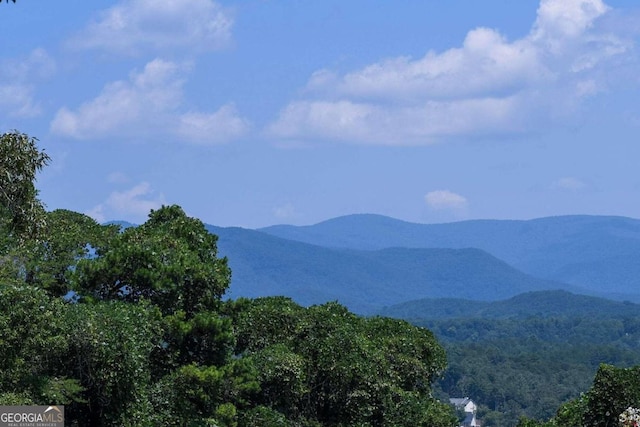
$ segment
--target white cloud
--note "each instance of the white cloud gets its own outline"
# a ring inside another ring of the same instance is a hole
[[[4,77],[0,85],[0,107],[5,115],[12,117],[33,117],[39,115],[41,111],[40,105],[35,99],[35,90],[36,82],[40,80],[45,79],[54,73],[56,68],[55,62],[44,49],[39,48],[32,51],[28,56],[18,59],[5,60],[0,62],[0,67],[3,69]]]
[[[74,111],[64,107],[59,110],[51,123],[51,132],[79,139],[97,139],[112,136],[124,136],[141,138],[166,135],[178,136],[188,142],[207,143],[225,142],[240,136],[248,129],[248,122],[239,116],[232,106],[224,106],[214,113],[200,112],[183,112],[184,95],[183,86],[190,66],[160,59],[156,59],[146,64],[142,71],[133,71],[128,80],[121,80],[107,84],[97,97],[83,104]]]
[[[181,101],[183,81],[180,68],[177,64],[157,59],[147,63],[143,71],[132,73],[128,81],[117,81],[106,85],[101,94],[93,100],[81,105],[76,113],[66,108],[60,109],[51,124],[51,128],[53,132],[81,139],[93,138],[107,135],[115,131],[121,133],[148,121],[162,113],[173,110],[178,107]]]
[[[465,212],[468,206],[468,202],[466,198],[456,193],[446,190],[437,190],[429,192],[425,196],[425,202],[430,209],[437,211],[451,211],[459,213]]]
[[[582,36],[586,30],[593,26],[593,21],[611,9],[601,0],[542,0],[537,12],[537,19],[533,27],[532,36],[533,40],[544,40],[550,43],[551,46],[558,47],[558,43],[564,40],[570,40]]]
[[[41,112],[40,107],[34,99],[34,89],[32,85],[19,83],[17,84],[0,84],[0,106],[4,113],[12,117],[31,117],[36,116]]]
[[[99,222],[104,222],[108,220],[125,220],[136,223],[140,223],[144,221],[152,209],[157,209],[166,203],[162,194],[156,194],[152,189],[149,183],[143,182],[125,191],[113,191],[106,200],[85,213]]]
[[[28,56],[15,60],[8,60],[3,63],[5,74],[5,78],[10,79],[18,79],[47,78],[54,74],[57,68],[55,60],[51,57],[45,49],[41,48],[37,48],[30,52]]]
[[[552,184],[552,188],[561,190],[570,191],[574,192],[582,190],[588,186],[585,183],[579,179],[575,177],[564,177],[557,180]]]
[[[549,72],[538,59],[539,52],[530,44],[523,40],[511,43],[495,30],[484,28],[478,28],[468,32],[462,47],[451,49],[440,54],[430,51],[422,58],[415,60],[407,57],[393,58],[347,74],[338,80],[327,79],[326,71],[313,75],[309,85],[310,89],[335,91],[338,96],[351,96],[366,99],[418,102],[426,98],[431,100],[465,98],[483,96],[510,91],[515,87],[545,79]],[[326,87],[327,83],[333,84],[335,87]]]
[[[249,121],[239,116],[234,105],[225,105],[215,112],[211,113],[192,112],[181,115],[178,130],[178,135],[191,141],[206,144],[224,143],[235,139],[243,135],[249,130],[250,126]]]
[[[615,78],[612,69],[618,60],[630,54],[632,44],[610,32],[597,28],[598,19],[610,10],[601,0],[542,0],[530,33],[522,38],[510,42],[495,29],[477,28],[469,31],[461,47],[453,48],[440,53],[431,51],[421,58],[400,57],[387,59],[341,75],[325,69],[318,71],[311,76],[305,92],[305,98],[293,101],[281,111],[277,120],[267,127],[267,134],[280,140],[310,140],[329,139],[346,142],[368,144],[428,144],[450,137],[467,137],[525,132],[573,114],[583,99],[604,91]]]
[[[208,51],[221,49],[230,43],[233,20],[229,12],[212,0],[159,1],[155,0],[121,0],[117,5],[103,11],[98,19],[88,25],[71,43],[75,47],[85,49],[97,49],[127,55],[136,54],[142,51],[162,52],[168,50],[181,50]]]
[[[268,133],[279,138],[292,139],[302,139],[305,134],[308,138],[319,139],[328,139],[352,143],[374,144],[415,145],[434,142],[443,137],[474,133],[476,134],[515,133],[521,131],[522,118],[517,115],[513,105],[520,101],[516,98],[485,98],[443,102],[428,101],[421,105],[407,106],[389,106],[363,102],[339,101],[292,102],[281,112],[279,120],[268,128]]]

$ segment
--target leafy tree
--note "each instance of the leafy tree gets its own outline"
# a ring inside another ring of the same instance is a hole
[[[338,303],[330,303],[305,309],[285,298],[275,297],[251,301],[243,300],[237,303],[242,307],[227,309],[233,317],[238,339],[238,352],[252,359],[258,369],[261,386],[256,402],[285,416],[287,420],[298,423],[315,422],[328,426],[366,425],[377,426],[452,426],[456,421],[450,406],[441,404],[431,397],[430,384],[445,366],[445,353],[428,330],[414,327],[403,321],[379,318],[367,319],[356,316]]]
[[[284,344],[289,348],[293,348],[299,337],[302,319],[305,314],[305,309],[286,297],[271,297],[267,298],[260,298],[255,300],[243,299],[232,301],[225,305],[224,310],[234,321],[235,334],[237,342],[236,353],[253,352],[263,349],[275,344]]]
[[[84,389],[82,396],[83,400],[69,405],[67,409],[69,419],[80,420],[79,425],[103,426],[128,425],[144,425],[149,418],[152,408],[149,398],[151,383],[150,355],[153,348],[159,345],[162,331],[159,310],[147,304],[130,305],[119,302],[106,302],[98,304],[70,304],[65,317],[66,329],[65,333],[68,337],[68,351],[64,366],[78,381]]]
[[[3,231],[11,238],[20,242],[26,238],[34,238],[44,225],[44,208],[38,197],[38,192],[35,186],[36,174],[49,163],[50,157],[43,151],[37,149],[37,140],[25,134],[15,131],[0,135],[0,218]]]
[[[78,382],[72,378],[63,366],[67,356],[69,342],[66,332],[67,328],[64,317],[68,307],[59,299],[52,299],[43,291],[32,286],[0,285],[0,344],[2,348],[2,356],[0,360],[0,404],[23,404],[49,400],[65,404],[69,403],[80,398],[79,394],[82,390]]]
[[[231,361],[235,340],[230,319],[220,316],[217,312],[207,311],[198,312],[192,318],[187,318],[183,310],[167,316],[163,319],[164,329],[164,345],[154,352],[154,363],[156,363],[156,375],[163,375],[169,370],[188,364],[196,364],[202,366],[221,366]]]
[[[579,397],[560,406],[555,417],[548,424],[552,426],[579,426],[583,424],[584,415],[587,409],[586,407],[587,403],[587,398],[584,394]],[[546,427],[546,424],[543,425]]]
[[[588,392],[583,394],[578,398],[566,403],[559,408],[555,417],[546,423],[538,422],[527,419],[521,419],[517,427],[555,427],[574,426],[597,427],[618,427],[619,423],[619,417],[627,408],[640,406],[640,366],[629,368],[617,368],[610,365],[602,364],[596,374],[592,386]]]
[[[47,154],[36,147],[37,140],[19,132],[15,131],[0,135],[0,278],[14,281],[23,279],[28,272],[24,264],[34,256],[40,235],[45,223],[45,213],[44,208],[38,197],[38,192],[35,186],[36,175],[51,160]]]
[[[99,307],[107,301],[119,301],[138,305],[143,302],[159,308],[160,315],[161,340],[149,353],[149,370],[152,384],[149,403],[154,409],[152,418],[165,425],[181,425],[215,422],[234,426],[237,408],[247,404],[245,394],[256,390],[255,372],[248,360],[231,358],[235,340],[229,319],[219,315],[220,299],[229,284],[230,272],[225,259],[217,258],[216,237],[208,233],[201,221],[187,217],[179,206],[165,206],[150,213],[148,221],[139,227],[133,227],[107,239],[105,244],[97,248],[95,258],[79,260],[76,278],[80,301],[97,303]]]
[[[201,425],[214,425],[231,427],[236,425],[238,408],[248,407],[250,396],[257,391],[259,386],[255,379],[255,372],[251,364],[242,359],[237,359],[221,367],[209,366],[200,366],[193,364],[183,365],[156,383],[152,396],[152,402],[155,408],[154,414],[151,418],[152,424],[168,426]]]
[[[302,418],[305,402],[305,397],[310,393],[308,378],[307,362],[303,356],[294,352],[287,346],[283,344],[274,344],[252,354],[251,358],[257,370],[257,378],[260,384],[260,403],[281,413],[286,413],[294,419]]]
[[[107,246],[119,234],[119,227],[115,225],[100,225],[94,220],[86,215],[63,209],[59,209],[46,213],[46,225],[43,231],[41,240],[36,249],[32,258],[27,261],[26,268],[29,272],[27,276],[30,282],[46,290],[55,296],[64,296],[73,287],[74,275],[80,260],[90,258],[99,250]]]
[[[215,310],[230,281],[230,273],[226,259],[217,258],[216,237],[208,232],[201,221],[187,216],[178,205],[163,207],[150,213],[148,221],[141,226],[128,228],[113,240],[107,248],[98,248],[98,259],[79,262],[78,291],[82,296],[99,300],[116,300],[136,302],[146,298],[159,307],[164,315],[183,311],[189,320],[199,311]]]
[[[618,426],[618,416],[626,409],[631,406],[640,407],[640,366],[625,369],[603,364],[596,374],[593,385],[587,395],[587,401],[586,410],[583,417],[583,421],[586,426]]]

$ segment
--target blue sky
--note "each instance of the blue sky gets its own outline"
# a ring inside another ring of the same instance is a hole
[[[570,214],[620,215],[640,218],[640,59],[637,43],[640,37],[640,8],[634,0],[467,0],[343,1],[248,0],[235,2],[204,0],[20,1],[0,4],[0,63],[5,75],[0,83],[1,131],[16,129],[38,138],[54,161],[39,177],[38,186],[48,209],[65,208],[89,214],[100,221],[118,219],[141,223],[150,209],[174,202],[205,222],[222,226],[259,227],[278,223],[309,224],[350,213],[376,213],[416,222],[444,222],[478,218],[521,219]]]

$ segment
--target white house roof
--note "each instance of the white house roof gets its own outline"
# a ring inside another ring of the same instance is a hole
[[[463,398],[450,398],[450,403],[455,406],[458,407],[462,407],[466,406],[470,401],[471,403],[471,399],[467,397]]]

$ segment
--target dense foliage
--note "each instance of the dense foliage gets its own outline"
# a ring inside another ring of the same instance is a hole
[[[469,396],[480,404],[480,417],[486,426],[514,426],[520,417],[525,416],[532,419],[547,420],[555,415],[559,407],[588,390],[601,363],[624,367],[640,365],[640,318],[604,313],[600,316],[535,317],[500,319],[456,319],[421,321],[416,323],[429,327],[443,344],[447,352],[449,366],[443,377],[436,385],[437,392],[444,397]]]
[[[0,172],[3,195],[0,199],[0,341],[3,351],[0,361],[0,404],[65,404],[67,425],[83,426],[419,426],[450,427],[456,423],[452,408],[432,398],[431,384],[445,368],[445,352],[430,332],[400,320],[358,317],[336,302],[304,308],[285,298],[222,300],[232,277],[226,258],[218,258],[216,239],[199,220],[187,216],[179,206],[166,206],[151,212],[144,225],[125,229],[100,225],[85,215],[65,210],[46,212],[37,197],[35,174],[49,160],[25,134],[11,133],[0,136]]]
[[[620,426],[625,427],[629,426],[634,427],[638,425],[638,408],[640,408],[640,366],[629,368],[617,368],[613,366],[603,364],[599,368],[592,385],[588,392],[561,406],[558,410],[556,415],[548,421],[539,421],[523,418],[518,422],[518,427],[557,427],[572,426],[599,427]]]
[[[431,333],[425,329],[414,327],[405,322],[386,318],[364,318],[356,316],[337,303],[330,303],[305,309],[285,298],[275,297],[251,301],[241,300],[234,304],[241,307],[233,316],[237,339],[237,352],[249,355],[259,369],[258,377],[263,387],[257,398],[260,403],[280,411],[289,418],[318,421],[323,425],[449,426],[453,423],[449,407],[440,404],[431,397],[431,383],[445,366],[445,354]]]

